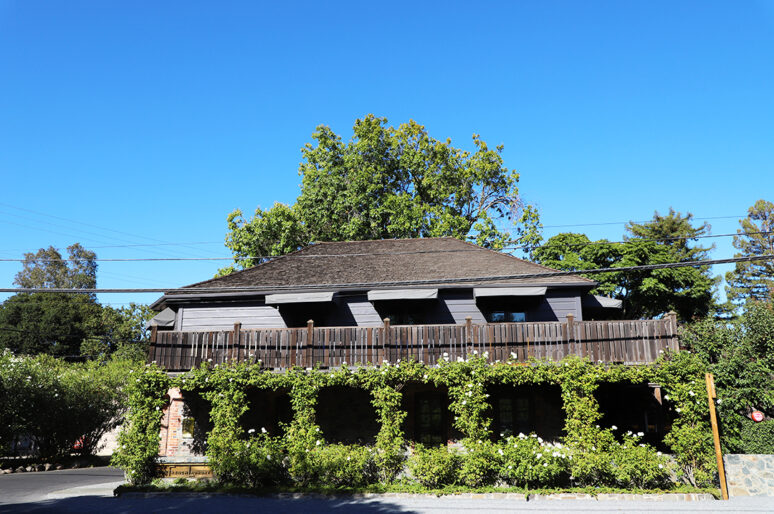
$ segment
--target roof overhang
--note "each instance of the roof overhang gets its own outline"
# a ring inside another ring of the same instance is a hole
[[[473,289],[475,298],[484,297],[509,296],[545,296],[548,287],[538,286],[531,286],[529,287],[477,287]]]
[[[145,328],[148,329],[153,326],[162,327],[173,327],[175,322],[176,313],[172,309],[167,307],[147,322],[146,321]]]
[[[315,303],[332,302],[334,292],[328,291],[324,292],[302,292],[292,293],[270,294],[265,296],[265,301],[266,305],[305,303]]]
[[[422,300],[437,299],[438,295],[438,289],[388,289],[384,290],[372,290],[368,291],[367,296],[369,301],[388,300]]]
[[[586,295],[581,298],[581,307],[593,308],[622,309],[622,300],[612,298],[604,296],[594,295]]]

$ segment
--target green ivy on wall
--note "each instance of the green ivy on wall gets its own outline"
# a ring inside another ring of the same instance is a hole
[[[280,374],[243,363],[217,366],[205,365],[172,379],[152,365],[137,373],[138,386],[133,386],[130,420],[115,461],[136,484],[149,481],[158,451],[159,406],[164,404],[165,387],[180,387],[184,394],[195,392],[210,400],[212,428],[207,439],[207,454],[210,465],[221,480],[253,487],[285,482],[301,486],[320,484],[391,482],[406,468],[406,458],[414,459],[408,467],[418,482],[435,483],[437,477],[421,475],[429,470],[457,469],[452,481],[470,486],[503,483],[538,486],[571,480],[580,485],[614,485],[628,487],[656,487],[668,482],[671,462],[649,445],[640,442],[638,433],[615,436],[614,431],[597,425],[602,416],[594,394],[600,384],[658,382],[664,389],[667,408],[672,409],[676,419],[665,439],[674,454],[675,472],[682,481],[699,486],[711,484],[715,469],[701,362],[686,352],[667,354],[652,365],[629,366],[595,364],[574,356],[558,362],[534,361],[525,366],[512,363],[488,363],[484,356],[471,355],[467,360],[442,363],[433,367],[411,361],[393,365],[346,367],[330,371],[296,368]],[[492,441],[487,387],[495,384],[514,385],[559,385],[565,416],[564,439],[559,445],[525,435]],[[447,387],[455,427],[462,434],[461,449],[418,447],[413,457],[407,457],[407,443],[401,427],[407,413],[401,409],[402,387],[413,382]],[[316,421],[317,392],[329,386],[346,386],[368,390],[380,425],[373,447],[327,443]],[[294,416],[281,437],[242,428],[238,420],[249,409],[246,392],[249,388],[289,391]]]

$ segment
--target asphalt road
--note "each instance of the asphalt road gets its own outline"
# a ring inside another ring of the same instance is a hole
[[[4,510],[8,504],[16,504],[46,499],[52,493],[66,489],[97,484],[121,481],[124,475],[121,469],[107,467],[73,469],[44,472],[12,473],[12,474],[0,475],[0,511]]]
[[[679,513],[774,513],[774,498],[735,498],[727,502],[717,501],[685,502],[671,501],[659,502],[627,501],[559,500],[526,502],[522,500],[460,498],[456,497],[401,497],[355,498],[349,497],[329,498],[307,497],[301,499],[214,495],[167,495],[146,497],[129,495],[116,498],[109,496],[113,486],[123,478],[122,471],[111,468],[91,468],[40,473],[25,473],[0,476],[0,512],[144,513],[169,512],[202,513],[222,513],[260,512],[300,514],[326,512],[345,514],[362,513],[366,514],[405,513],[452,514],[478,512],[489,514],[523,512],[603,514],[607,513],[656,514]]]

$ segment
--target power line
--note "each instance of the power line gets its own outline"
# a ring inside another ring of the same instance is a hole
[[[545,244],[533,247],[529,245],[510,246],[504,247],[505,249],[542,248],[565,247],[580,247],[596,245],[617,244],[626,244],[636,242],[664,242],[701,239],[749,235],[765,235],[774,233],[774,231],[757,231],[753,232],[741,232],[711,235],[681,236],[658,238],[632,238],[628,240],[614,241],[592,241],[584,243],[555,243]]]
[[[609,222],[586,223],[578,224],[552,225],[543,225],[542,228],[565,228],[576,227],[593,226],[616,225],[621,225],[629,223],[635,223],[640,224],[653,222],[652,218],[651,220],[635,221]],[[722,219],[745,218],[747,214],[739,216],[727,216],[705,217],[700,218],[692,217],[693,220],[711,220]]]
[[[595,245],[616,244],[626,244],[636,242],[651,242],[688,240],[737,236],[742,235],[773,234],[774,231],[759,231],[757,232],[742,232],[712,235],[684,236],[646,239],[642,238],[635,238],[625,241],[595,241],[584,243],[554,243],[533,247],[536,248],[571,247],[579,247]],[[364,256],[395,255],[428,254],[465,252],[479,251],[479,248],[467,248],[463,249],[402,251],[393,252],[361,252],[342,254],[294,254],[291,258],[334,258]],[[239,261],[257,259],[275,259],[282,256],[260,256],[238,257],[189,257],[131,258],[95,258],[94,261],[105,262],[156,262],[179,261],[203,261],[232,260]],[[40,259],[32,258],[32,262],[62,262],[79,261],[83,259]],[[14,259],[2,258],[0,262],[27,262],[27,259]],[[532,248],[528,245],[503,247],[506,249]]]
[[[605,273],[616,273],[634,271],[646,271],[687,267],[698,267],[722,264],[768,260],[774,259],[774,255],[753,256],[685,262],[675,262],[622,267],[615,267],[570,271],[553,271],[549,272],[450,279],[369,282],[357,283],[302,284],[269,286],[201,287],[132,289],[124,288],[100,289],[96,288],[83,289],[65,288],[1,288],[0,292],[25,293],[163,293],[229,293],[275,291],[306,289],[366,288],[377,286],[391,286],[474,283],[521,279],[537,278]]]

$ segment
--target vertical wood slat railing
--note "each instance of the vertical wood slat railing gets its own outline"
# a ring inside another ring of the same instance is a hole
[[[474,353],[492,361],[506,361],[525,362],[532,358],[557,361],[569,355],[587,357],[593,362],[636,364],[654,362],[662,351],[678,349],[676,318],[672,314],[658,320],[591,321],[574,321],[570,315],[566,322],[537,322],[488,324],[440,325],[390,326],[388,321],[381,327],[315,327],[311,322],[304,328],[242,329],[238,322],[233,331],[191,332],[153,331],[148,360],[170,371],[184,371],[197,367],[203,362],[218,364],[234,361],[260,362],[263,367],[282,370],[296,366],[334,368],[342,365],[395,363],[412,359],[433,366],[443,359],[454,361]]]

